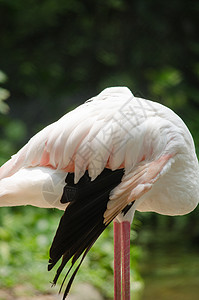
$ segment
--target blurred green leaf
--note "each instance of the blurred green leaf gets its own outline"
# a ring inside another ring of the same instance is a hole
[[[5,73],[4,72],[0,70],[0,83],[5,83],[7,81],[7,77]]]
[[[26,128],[25,123],[19,120],[11,120],[7,125],[4,130],[5,134],[9,140],[15,141],[19,142],[17,141],[23,140],[26,135]]]
[[[7,114],[9,110],[9,106],[5,103],[5,101],[10,95],[9,91],[1,87],[0,88],[0,113],[5,114]],[[0,70],[0,83],[5,83],[7,81],[7,77],[5,73]]]

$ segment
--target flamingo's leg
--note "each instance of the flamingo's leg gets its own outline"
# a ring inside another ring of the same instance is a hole
[[[121,227],[122,235],[121,233],[122,239],[122,300],[130,300],[130,222],[126,221],[125,221],[121,223]]]
[[[121,223],[114,221],[114,300],[121,300]]]

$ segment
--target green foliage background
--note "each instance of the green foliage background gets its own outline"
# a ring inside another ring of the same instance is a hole
[[[124,85],[129,87],[135,95],[160,102],[170,107],[180,115],[188,126],[194,137],[197,153],[199,149],[199,35],[199,3],[193,0],[163,2],[155,0],[137,0],[133,1],[123,0],[90,1],[70,0],[45,0],[41,1],[9,0],[0,0],[0,164],[4,163],[13,154],[36,132],[68,111],[108,86]],[[16,272],[24,265],[23,276],[31,277],[36,286],[40,286],[42,281],[37,279],[45,276],[42,268],[48,257],[47,252],[60,216],[60,212],[40,210],[33,208],[17,208],[13,209],[0,209],[0,259],[2,267],[0,273],[0,285],[10,286],[23,279]],[[177,236],[186,236],[185,243],[195,247],[199,243],[198,209],[193,214],[179,218],[172,218],[151,214],[138,215],[138,224],[144,224],[143,229],[137,228],[140,238],[135,240],[143,249],[154,242],[154,230],[156,234],[156,242],[162,243],[175,241]],[[102,288],[101,280],[111,277],[112,270],[110,252],[113,238],[105,234],[95,252],[91,253],[88,264],[92,263],[90,280],[97,286]],[[103,288],[103,294],[110,298],[110,288]],[[141,280],[136,265],[134,277]],[[141,254],[141,250],[137,245],[136,260]],[[37,270],[36,264],[37,258],[41,263],[42,267]],[[97,267],[95,263],[98,259],[103,266]],[[29,273],[25,272],[25,266],[29,266]],[[106,284],[112,284],[111,279]]]

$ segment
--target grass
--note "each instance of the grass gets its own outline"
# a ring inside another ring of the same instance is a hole
[[[63,213],[55,209],[49,210],[30,207],[17,207],[13,208],[0,208],[0,288],[11,288],[18,285],[25,284],[30,284],[36,289],[41,292],[48,292],[55,272],[48,272],[47,267],[49,255],[49,249],[58,225],[60,218]],[[111,225],[105,231],[92,248],[79,271],[75,282],[88,282],[97,287],[102,294],[108,299],[113,297],[113,231]],[[137,263],[141,254],[140,248],[134,245],[131,255],[132,266],[131,264],[132,273],[131,276],[134,281],[142,281],[137,270]],[[136,236],[135,231],[132,229],[132,243]]]

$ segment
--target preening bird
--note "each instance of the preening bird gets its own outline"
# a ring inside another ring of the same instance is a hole
[[[66,265],[70,264],[64,280],[70,277],[66,286],[63,299],[67,296],[75,276],[87,253],[97,239],[109,224],[114,220],[114,284],[115,300],[130,300],[130,225],[136,210],[143,212],[150,211],[166,215],[182,215],[191,212],[197,205],[199,201],[199,167],[192,136],[183,121],[170,109],[158,103],[135,97],[127,87],[114,87],[106,89],[96,96],[65,115],[56,122],[48,126],[34,136],[30,140],[22,149],[0,168],[0,206],[34,205],[39,207],[56,208],[65,210],[60,222],[51,247],[48,269],[51,270],[61,258],[61,262],[58,268],[53,282],[56,283],[60,274]]]

